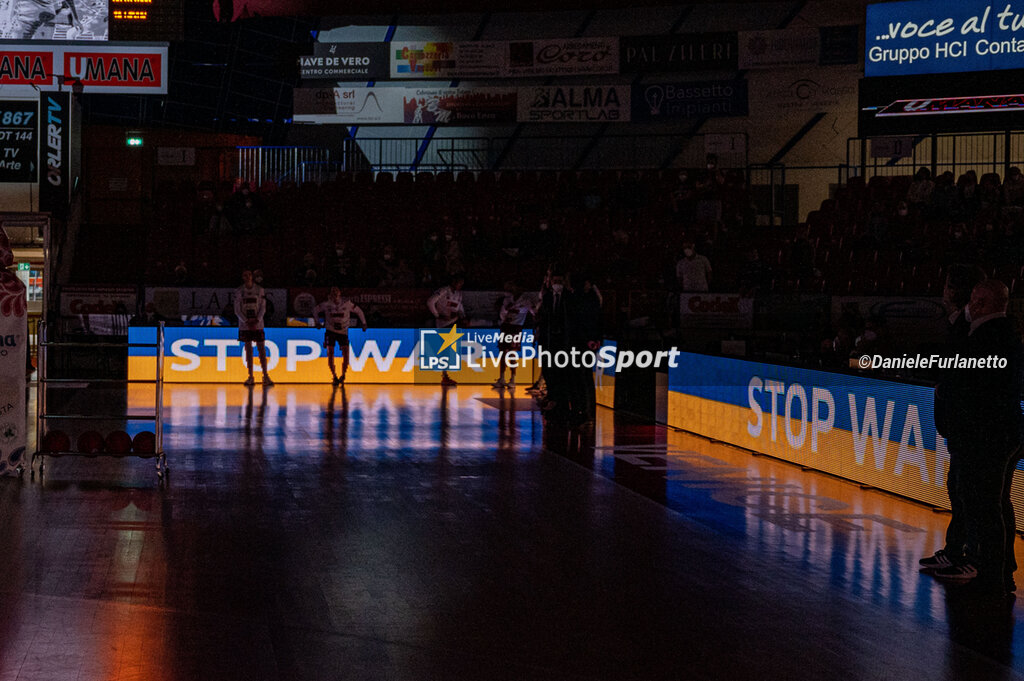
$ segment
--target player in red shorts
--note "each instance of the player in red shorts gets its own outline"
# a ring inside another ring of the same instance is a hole
[[[349,362],[348,355],[349,344],[348,331],[351,324],[351,317],[354,313],[360,320],[363,331],[367,331],[367,324],[363,311],[350,299],[343,297],[339,288],[336,286],[331,288],[328,299],[317,305],[314,311],[314,319],[318,329],[320,325],[320,317],[324,316],[325,332],[324,346],[328,353],[328,363],[331,371],[333,384],[338,385],[344,382]],[[334,353],[336,344],[341,347],[342,357],[342,370],[340,378],[336,373],[335,368]]]
[[[263,387],[270,387],[274,385],[268,373],[265,345],[264,317],[266,309],[266,300],[264,288],[254,283],[252,270],[244,270],[242,274],[243,285],[236,289],[234,296],[234,310],[239,326],[238,339],[243,343],[248,374],[245,385],[250,386],[254,385],[252,344],[256,343],[263,373]]]

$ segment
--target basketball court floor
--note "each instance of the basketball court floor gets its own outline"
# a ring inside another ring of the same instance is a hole
[[[1009,679],[1024,676],[1024,603],[983,600],[966,588],[946,587],[917,572],[917,559],[941,546],[948,515],[876,491],[601,409],[595,430],[589,436],[547,428],[526,394],[504,395],[485,387],[280,385],[268,390],[232,385],[167,385],[163,396],[169,479],[159,483],[151,459],[49,458],[43,476],[0,479],[0,681],[109,680],[303,680],[830,679]]]

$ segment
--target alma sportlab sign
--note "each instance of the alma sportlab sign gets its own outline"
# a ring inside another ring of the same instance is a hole
[[[868,5],[865,40],[865,73],[866,77],[1015,69],[1024,68],[1024,3],[1017,6],[1005,0],[911,0],[904,2],[888,2]]]

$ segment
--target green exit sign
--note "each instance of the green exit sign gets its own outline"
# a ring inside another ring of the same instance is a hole
[[[30,269],[30,263],[25,262],[21,262],[20,264],[19,262],[17,267],[18,271],[29,271]]]
[[[143,146],[143,138],[135,136],[126,137],[126,146],[133,147],[139,147]]]

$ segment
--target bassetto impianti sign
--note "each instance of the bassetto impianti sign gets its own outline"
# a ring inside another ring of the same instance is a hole
[[[0,85],[32,85],[44,90],[81,85],[83,92],[104,93],[167,94],[167,45],[107,44],[101,45],[69,45],[0,47]]]

